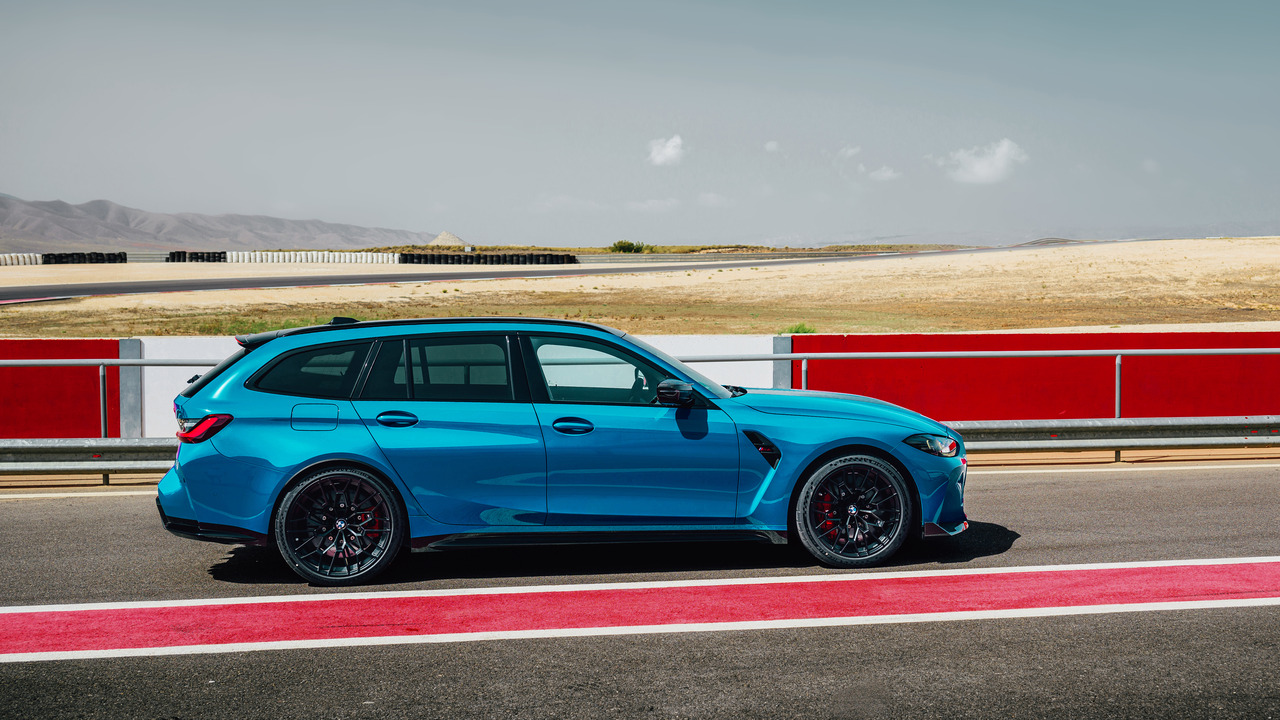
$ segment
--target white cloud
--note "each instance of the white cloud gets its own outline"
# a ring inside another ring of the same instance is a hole
[[[704,207],[717,208],[728,207],[732,205],[732,201],[725,196],[714,192],[704,192],[699,195],[697,199],[697,204]]]
[[[779,152],[781,148],[779,142],[775,140],[769,140],[764,145],[764,149],[766,152],[773,153]]]
[[[987,146],[956,150],[949,153],[947,157],[934,159],[939,166],[947,169],[948,175],[957,182],[971,184],[990,184],[1000,182],[1009,176],[1016,165],[1027,162],[1030,156],[1008,137]]]
[[[529,205],[529,209],[536,213],[577,212],[592,212],[604,209],[603,205],[593,201],[566,195],[542,195]]]
[[[869,178],[876,181],[881,182],[891,181],[902,177],[902,173],[895,170],[888,166],[881,166],[881,167],[868,173]]]
[[[1159,174],[1162,168],[1159,162],[1149,158],[1143,161],[1142,168],[1146,173],[1153,175]]]
[[[675,198],[667,198],[665,199],[652,199],[641,201],[633,201],[626,203],[627,209],[635,212],[656,213],[663,213],[672,211],[679,207],[680,201]]]
[[[854,146],[846,145],[837,150],[837,156],[841,159],[849,159],[861,153],[863,149],[859,146]]]
[[[649,146],[650,150],[648,159],[649,163],[655,166],[676,165],[680,163],[685,152],[681,136],[677,134],[668,139],[661,138],[650,141]]]

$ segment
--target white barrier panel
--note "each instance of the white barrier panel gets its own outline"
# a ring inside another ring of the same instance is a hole
[[[688,335],[636,336],[670,355],[677,357],[686,356],[738,354],[773,354],[773,335]],[[751,388],[773,388],[773,363],[769,361],[754,362],[692,363],[690,367],[718,383],[736,385]]]
[[[0,266],[14,266],[37,265],[43,264],[40,254],[34,253],[5,253],[0,255]]]
[[[208,368],[190,367],[142,367],[142,428],[144,437],[171,437],[177,431],[173,413],[173,399],[185,388],[190,377],[205,372]],[[772,354],[773,335],[685,335],[681,336],[637,336],[644,341],[673,356],[685,356],[724,354]],[[142,337],[142,357],[172,359],[223,358],[236,351],[239,347],[232,337]],[[760,388],[773,387],[772,361],[697,364],[690,366],[718,383]]]
[[[205,372],[209,368],[193,367],[142,367],[142,432],[144,437],[172,437],[177,430],[173,412],[173,399],[185,388],[190,377]],[[142,337],[142,358],[161,359],[209,359],[226,357],[239,348],[232,337]]]

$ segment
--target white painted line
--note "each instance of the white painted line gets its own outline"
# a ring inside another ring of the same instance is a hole
[[[798,583],[874,581],[878,580],[1100,570],[1280,563],[1280,556],[1076,564],[916,571],[858,572],[839,574],[773,576],[735,578],[543,585],[381,592],[375,591],[264,596],[248,596],[150,601],[43,605],[0,607],[0,614],[160,608],[348,600],[375,600],[413,598],[626,590],[640,590],[691,587],[714,587]]]
[[[143,496],[147,495],[155,496],[158,492],[154,489],[149,490],[121,491],[86,492],[29,493],[0,493],[0,501],[9,500],[54,499],[58,498],[103,497]]]
[[[1011,469],[1007,470],[988,470],[970,467],[967,472],[968,476],[979,475],[1022,474],[1065,474],[1098,473],[1153,472],[1260,469],[1280,468],[1280,463],[1261,463],[1259,464],[1235,465],[1178,465],[1135,467],[1046,468]]]
[[[195,645],[151,648],[132,648],[83,651],[0,654],[0,663],[189,655],[260,651],[450,643],[526,639],[597,637],[677,633],[742,631],[1004,619],[1166,611],[1176,611],[1280,606],[1280,597],[1218,600],[1184,601],[954,612],[733,622],[552,629],[376,637]]]

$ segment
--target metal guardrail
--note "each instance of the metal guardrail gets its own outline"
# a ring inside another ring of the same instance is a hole
[[[101,474],[104,484],[109,484],[110,474],[139,473],[163,473],[173,465],[179,441],[175,438],[102,438],[80,439],[0,439],[0,475],[30,475]]]
[[[945,424],[964,436],[967,451],[971,453],[1012,452],[1059,452],[1101,450],[1110,451],[1164,449],[1280,448],[1280,415],[1232,417],[1073,419],[1047,420],[949,422]]]
[[[1230,417],[995,421],[950,422],[946,424],[964,437],[969,454],[1027,452],[1052,452],[1171,449],[1280,448],[1280,415]],[[179,443],[176,438],[99,439],[0,439],[0,475],[101,474],[106,485],[111,474],[164,472],[172,466]]]

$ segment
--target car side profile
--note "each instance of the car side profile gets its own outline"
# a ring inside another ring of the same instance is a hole
[[[295,573],[318,586],[364,583],[385,569],[401,551],[478,545],[749,537],[780,543],[796,540],[824,565],[847,568],[875,565],[891,557],[909,537],[954,535],[968,527],[962,503],[967,470],[962,439],[954,431],[917,413],[870,398],[844,394],[721,386],[655,348],[621,331],[588,323],[520,318],[457,318],[365,322],[336,317],[330,324],[237,337],[241,349],[189,385],[174,402],[181,443],[175,465],[160,482],[157,504],[165,527],[179,536],[217,542],[274,545]]]

